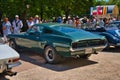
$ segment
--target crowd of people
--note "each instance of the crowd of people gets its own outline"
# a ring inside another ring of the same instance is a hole
[[[89,18],[85,17],[79,18],[78,16],[76,17],[68,17],[67,21],[64,16],[63,18],[61,17],[56,18],[52,21],[59,23],[69,24],[74,26],[74,27],[79,29],[80,28],[84,29],[85,28],[95,28],[104,27],[108,25],[110,25],[108,24],[114,21],[119,20],[120,20],[120,18],[114,17],[113,16],[109,17],[103,17],[105,18],[101,17],[95,17],[93,16]]]
[[[61,23],[69,24],[72,25],[77,28],[81,28],[92,27],[96,28],[97,27],[103,27],[107,25],[110,25],[108,24],[114,21],[119,20],[120,20],[119,18],[113,17],[112,16],[108,18],[94,17],[89,18],[85,17],[81,18],[77,17],[68,17],[68,19],[67,20],[63,18],[63,20],[61,17],[61,21],[59,17],[58,20],[56,18],[56,22]]]
[[[75,28],[79,28],[94,27],[104,27],[104,26],[109,24],[110,23],[114,21],[118,20],[120,20],[114,17],[106,18],[91,17],[93,18],[82,17],[84,18],[74,17],[68,17],[68,19],[67,19],[64,17],[56,17],[55,19],[55,16],[51,22],[50,20],[50,22],[61,23],[73,25]],[[19,34],[21,31],[22,26],[23,28],[23,23],[21,19],[20,21],[19,15],[15,15],[15,18],[11,23],[7,17],[4,18],[2,24],[1,33],[4,38],[5,41],[7,41],[6,35],[7,36],[9,34]],[[38,15],[35,15],[34,19],[33,17],[31,17],[27,20],[26,21],[27,25],[27,29],[30,29],[32,25],[40,23],[48,22],[49,21],[44,20],[43,22]]]
[[[1,24],[1,29],[0,33],[2,36],[5,42],[7,42],[7,37],[5,37],[9,34],[19,34],[20,33],[23,26],[23,23],[21,19],[20,21],[19,15],[15,15],[15,18],[11,23],[7,17],[4,18],[2,24],[1,22],[2,26]],[[33,17],[30,17],[27,21],[26,19],[27,29],[31,28],[32,25],[36,24],[41,23],[41,22],[38,15],[35,15],[34,19]]]

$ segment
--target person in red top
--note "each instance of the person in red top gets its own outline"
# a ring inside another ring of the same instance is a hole
[[[76,28],[80,28],[81,24],[80,20],[78,19],[80,18],[76,18],[75,23],[74,21],[75,25]]]

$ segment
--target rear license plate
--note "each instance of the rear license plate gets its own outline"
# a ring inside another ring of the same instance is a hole
[[[92,48],[86,48],[85,50],[85,54],[93,53],[92,52]]]

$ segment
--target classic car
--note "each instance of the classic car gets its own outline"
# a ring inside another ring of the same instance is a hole
[[[1,44],[0,42],[0,74],[4,74],[7,75],[12,76],[17,74],[17,72],[13,72],[12,69],[12,68],[20,65],[21,63],[19,61],[19,57],[20,57],[18,53],[13,49],[6,44]]]
[[[86,31],[89,31],[93,33],[105,36],[108,42],[106,48],[107,49],[109,49],[111,47],[109,46],[120,47],[120,31],[116,25],[112,24],[109,25],[104,27],[94,29],[90,28],[92,29],[86,29]]]
[[[120,28],[120,20],[118,21],[114,21],[109,24],[110,27],[115,27],[116,26],[119,30]]]
[[[43,53],[44,57],[48,63],[57,63],[61,61],[62,59],[62,57],[67,57],[78,56],[86,58],[90,56],[92,53],[95,54],[99,51],[100,51],[104,48],[106,44],[106,40],[104,36],[97,35],[80,29],[77,29],[73,26],[68,25],[66,24],[48,23],[44,23],[42,24],[36,24],[31,27],[28,31],[18,34],[14,34],[8,35],[9,43],[9,45],[15,49],[17,48],[18,49],[23,46],[24,47],[29,48],[27,49],[32,48],[32,50],[34,50],[38,52]]]

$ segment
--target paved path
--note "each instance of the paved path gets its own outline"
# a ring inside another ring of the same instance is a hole
[[[0,80],[120,80],[120,50],[118,49],[109,49],[111,50],[101,52],[100,54],[96,55],[92,55],[89,60],[81,59],[68,58],[63,62],[59,64],[53,65],[45,63],[45,61],[39,54],[32,52],[20,52],[21,58],[22,65],[13,69],[13,71],[18,71],[18,74],[16,76],[12,77],[7,76],[1,77],[0,76]]]

